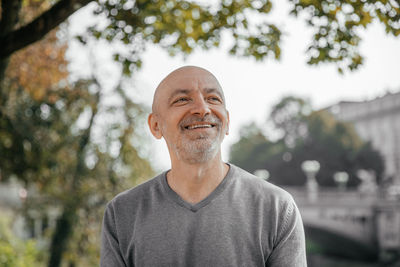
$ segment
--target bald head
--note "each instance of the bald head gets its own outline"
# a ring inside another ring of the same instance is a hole
[[[183,90],[195,87],[202,86],[200,83],[204,83],[209,84],[206,86],[212,86],[209,88],[218,90],[224,100],[223,91],[218,81],[214,75],[206,69],[195,66],[184,66],[173,71],[164,78],[157,87],[153,99],[152,108],[152,112],[156,114],[160,111],[160,107],[162,100],[166,100],[173,91],[174,90]],[[215,86],[216,88],[210,88]]]

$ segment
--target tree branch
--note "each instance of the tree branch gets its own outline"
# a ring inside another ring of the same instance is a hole
[[[77,10],[86,5],[94,0],[61,0],[55,4],[55,5],[28,24],[23,26],[18,29],[11,31],[0,37],[0,60],[9,57],[13,53],[43,38],[45,35],[64,21]]]
[[[19,12],[21,8],[21,6],[22,0],[5,0],[1,1],[1,10],[0,31],[0,35],[4,35],[10,31],[11,31],[14,26],[18,21]]]

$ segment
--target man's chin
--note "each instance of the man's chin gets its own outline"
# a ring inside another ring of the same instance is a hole
[[[214,159],[217,153],[213,151],[207,151],[205,152],[198,152],[193,154],[187,155],[182,155],[181,158],[184,161],[190,164],[199,164],[208,162]]]
[[[186,134],[183,138],[184,138],[188,140],[187,142],[194,142],[192,141],[207,139],[211,139],[215,138],[214,134],[211,134],[206,132],[202,132],[198,131],[200,132],[191,132]]]
[[[190,144],[182,144],[182,148],[179,153],[180,154],[180,158],[185,161],[191,163],[203,163],[208,161],[214,158],[218,152],[218,148],[219,148],[218,144],[214,139],[212,143],[210,140],[204,139],[198,139],[195,141],[191,141]]]

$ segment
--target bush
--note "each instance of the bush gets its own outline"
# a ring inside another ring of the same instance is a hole
[[[37,247],[37,243],[33,240],[23,240],[15,236],[15,234],[11,231],[10,222],[10,218],[4,217],[0,219],[0,267],[19,267],[44,266],[43,259],[41,251]]]

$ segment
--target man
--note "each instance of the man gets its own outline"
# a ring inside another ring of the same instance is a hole
[[[171,160],[171,169],[144,183],[120,194],[108,203],[104,217],[102,233],[101,267],[138,266],[200,266],[205,267],[220,266],[257,266],[306,267],[304,232],[300,214],[291,196],[281,189],[248,173],[240,168],[222,161],[220,145],[229,129],[229,114],[226,109],[224,94],[216,78],[208,71],[199,67],[187,66],[178,69],[169,74],[156,89],[151,113],[148,122],[151,132],[157,139],[164,138],[168,148]]]

